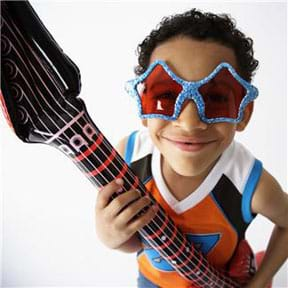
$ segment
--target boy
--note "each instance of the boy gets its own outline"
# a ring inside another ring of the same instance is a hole
[[[135,71],[141,77],[134,81],[132,89],[137,98],[141,113],[142,121],[147,130],[132,134],[119,142],[118,150],[138,175],[145,175],[143,179],[147,188],[191,241],[202,250],[212,264],[219,268],[225,268],[233,256],[239,242],[245,238],[245,232],[255,215],[260,213],[276,224],[261,266],[247,287],[265,287],[287,257],[288,223],[288,198],[277,182],[262,166],[261,162],[253,157],[247,149],[233,140],[236,132],[244,131],[250,120],[253,110],[253,101],[257,95],[256,89],[249,83],[258,64],[253,57],[252,41],[239,31],[228,16],[201,12],[194,9],[183,14],[165,18],[160,24],[139,46],[139,65]],[[109,202],[111,195],[121,188],[121,178],[105,186],[98,196],[96,206],[96,229],[100,238],[107,247],[128,252],[138,252],[138,259],[140,274],[138,287],[190,287],[188,283],[182,278],[154,251],[138,238],[137,231],[150,222],[155,214],[155,207],[150,207],[145,214],[136,219],[132,218],[151,202],[147,197],[139,197],[138,191],[130,190]]]

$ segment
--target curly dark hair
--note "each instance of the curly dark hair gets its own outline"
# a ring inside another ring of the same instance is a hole
[[[253,40],[245,35],[235,27],[235,20],[231,18],[228,14],[221,14],[217,15],[212,13],[204,13],[194,8],[193,9],[181,14],[177,14],[163,18],[157,27],[145,38],[143,42],[139,44],[137,48],[138,60],[138,66],[136,66],[134,70],[137,76],[145,72],[149,65],[151,55],[156,46],[176,36],[187,36],[199,40],[212,40],[234,50],[236,56],[239,73],[245,80],[250,82],[259,63],[253,56]]]

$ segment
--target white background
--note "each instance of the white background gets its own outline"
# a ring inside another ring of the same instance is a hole
[[[32,1],[33,5],[40,17],[64,51],[81,68],[82,86],[81,98],[84,99],[92,119],[114,145],[123,136],[140,127],[134,103],[124,92],[124,81],[134,77],[133,68],[136,64],[135,50],[137,45],[153,29],[163,16],[187,10],[194,7],[213,12],[231,14],[237,21],[238,27],[255,41],[255,55],[260,64],[254,83],[260,90],[251,123],[244,133],[237,135],[237,139],[243,143],[264,163],[264,167],[277,179],[287,192],[287,102],[286,5],[282,3],[239,3],[163,2],[96,2]],[[137,270],[135,256],[107,249],[99,242],[94,231],[94,208],[97,191],[75,166],[59,152],[44,145],[32,145],[24,144],[14,136],[0,115],[1,160],[1,230],[2,282],[3,286],[76,286],[119,287],[136,285]],[[255,251],[265,249],[273,226],[270,222],[258,216],[249,229],[247,236]],[[280,271],[275,278],[274,287],[287,287],[287,264]]]

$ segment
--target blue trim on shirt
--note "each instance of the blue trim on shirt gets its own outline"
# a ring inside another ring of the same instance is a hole
[[[139,275],[137,281],[137,288],[161,288],[153,283],[142,274],[139,271]]]
[[[132,158],[134,147],[136,136],[136,135],[138,131],[137,130],[133,132],[128,136],[128,140],[125,149],[124,159],[127,164],[130,165]]]
[[[263,168],[261,161],[255,159],[255,161],[252,169],[247,182],[244,189],[242,198],[241,209],[244,221],[249,224],[253,219],[256,216],[252,214],[251,207],[251,202],[257,185],[261,176]]]
[[[148,183],[152,178],[152,176],[148,176],[147,178],[142,181],[145,186],[147,182]]]

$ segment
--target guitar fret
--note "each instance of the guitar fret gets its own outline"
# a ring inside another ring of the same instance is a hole
[[[96,141],[97,142],[94,142],[91,146],[87,148],[87,150],[83,152],[78,156],[73,159],[77,162],[81,161],[86,158],[90,155],[94,153],[100,144],[102,144],[103,140],[104,139],[103,134],[100,134]]]
[[[78,114],[78,115],[65,125],[56,133],[49,139],[46,142],[45,140],[45,144],[49,144],[51,143],[62,134],[63,134],[63,132],[72,126],[72,125],[78,121],[78,119],[84,115],[84,111],[82,111],[82,112]]]
[[[137,189],[139,186],[139,178],[135,176],[134,179],[134,183],[132,185],[131,189]]]
[[[119,174],[115,175],[115,178],[124,178],[126,175],[128,171],[128,165],[126,164],[125,166],[124,164],[122,168],[119,172]],[[129,189],[135,189],[133,186]]]
[[[95,169],[87,173],[87,176],[98,176],[96,175],[101,174],[102,171],[106,170],[109,165],[111,165],[111,164],[114,159],[116,155],[116,151],[114,149],[108,157],[107,157],[105,161],[100,164],[101,165],[95,168]]]
[[[186,241],[185,237],[182,242],[181,244],[180,242],[180,246],[179,249],[175,252],[174,253],[172,256],[167,256],[167,259],[172,260],[175,258],[181,257],[181,254],[185,255],[189,255],[191,249],[189,248],[187,251],[186,247],[188,247],[187,239]],[[176,245],[177,247],[177,244]],[[189,245],[190,246],[190,243]]]
[[[153,233],[149,233],[149,229],[147,232],[148,236],[145,238],[153,240],[159,237],[164,229],[164,228],[168,226],[169,220],[168,215],[165,213],[157,213],[158,218],[157,225],[157,226],[161,225],[160,226],[159,228],[155,227],[155,225],[156,224],[152,223],[149,225]],[[146,233],[146,226],[143,227]],[[160,206],[159,209],[162,209]],[[165,217],[164,219],[162,218]]]
[[[176,226],[173,226],[169,227],[169,225],[167,225],[161,234],[163,234],[155,240],[156,244],[157,242],[157,246],[160,250],[164,250],[168,248],[169,250],[171,249],[171,251],[166,251],[169,252],[168,256],[169,258],[169,254],[173,255],[175,251],[174,250],[170,248],[171,242],[172,244],[174,240],[176,235],[177,235],[177,231]],[[173,230],[170,230],[171,229]]]

